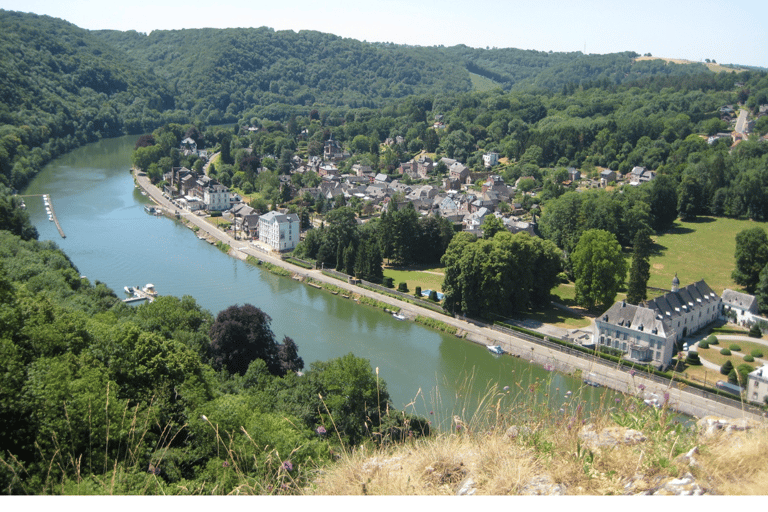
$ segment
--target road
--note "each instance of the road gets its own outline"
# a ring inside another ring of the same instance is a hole
[[[432,318],[456,327],[466,340],[485,345],[500,345],[508,354],[569,374],[579,370],[581,374],[602,385],[621,392],[640,395],[644,398],[653,394],[663,398],[668,393],[670,406],[683,413],[699,418],[709,415],[737,418],[748,417],[756,419],[761,418],[739,407],[711,400],[674,383],[665,385],[630,373],[611,364],[589,360],[574,354],[567,354],[515,336],[497,331],[479,323],[449,316],[329,277],[318,270],[309,270],[286,262],[264,244],[256,247],[246,242],[234,239],[199,216],[183,210],[164,197],[159,189],[152,185],[145,175],[134,173],[137,184],[161,207],[172,213],[176,213],[208,235],[229,245],[237,256],[243,259],[248,255],[284,268],[296,275],[307,277],[345,289],[351,293],[370,297],[399,309],[408,318],[419,316]]]
[[[745,131],[746,127],[747,119],[748,112],[746,108],[742,108],[739,113],[737,120],[735,124],[735,132],[744,134],[746,135]]]

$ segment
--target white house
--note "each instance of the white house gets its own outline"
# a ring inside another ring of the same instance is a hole
[[[275,251],[288,251],[294,249],[299,242],[300,232],[300,221],[298,215],[294,214],[282,214],[276,211],[271,211],[259,218],[258,231],[259,240],[270,245]]]
[[[751,295],[734,291],[729,289],[725,289],[722,294],[723,308],[723,313],[727,316],[729,311],[733,311],[735,315],[735,323],[742,325],[751,325],[754,316],[758,315],[758,307],[756,297]]]
[[[225,186],[218,183],[214,183],[203,188],[203,201],[209,211],[221,211],[229,209],[231,206],[229,189]]]
[[[492,167],[498,164],[499,160],[499,154],[494,152],[489,153],[485,154],[483,156],[484,167]]]
[[[753,402],[762,404],[765,403],[768,396],[768,365],[764,365],[748,374],[747,391],[747,399]]]
[[[595,319],[594,332],[595,345],[613,348],[624,352],[626,359],[642,363],[650,363],[660,367],[667,366],[676,354],[675,345],[685,337],[698,331],[719,317],[721,308],[721,300],[703,280],[679,289],[679,281],[676,275],[672,283],[672,291],[640,305],[629,304],[624,301],[617,302],[603,314]]]

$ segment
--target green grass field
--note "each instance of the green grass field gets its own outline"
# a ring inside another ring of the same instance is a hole
[[[768,229],[768,223],[721,218],[703,217],[694,222],[675,222],[674,227],[662,235],[653,237],[656,251],[651,257],[651,276],[647,286],[669,289],[673,278],[676,272],[682,286],[704,279],[715,292],[721,294],[725,288],[741,291],[740,287],[733,282],[731,275],[734,268],[735,238],[740,231],[757,226]]]
[[[443,268],[431,269],[417,269],[409,270],[388,268],[384,267],[384,276],[393,278],[395,289],[401,281],[407,283],[409,292],[413,293],[418,285],[424,290],[434,290],[442,292],[443,272]]]

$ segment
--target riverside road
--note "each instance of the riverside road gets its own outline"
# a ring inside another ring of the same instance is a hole
[[[144,173],[133,172],[136,182],[156,204],[172,215],[176,214],[212,237],[230,246],[234,255],[242,259],[250,255],[261,260],[284,268],[296,275],[331,284],[357,294],[370,297],[397,308],[409,319],[418,315],[435,319],[455,327],[463,333],[466,339],[484,345],[500,345],[507,353],[541,365],[549,365],[554,369],[566,373],[580,370],[583,378],[621,392],[641,395],[645,398],[657,397],[660,402],[667,400],[671,408],[697,418],[713,415],[729,418],[764,419],[757,411],[735,400],[728,399],[674,382],[656,380],[639,372],[633,375],[619,366],[588,357],[575,351],[564,351],[558,347],[537,341],[525,339],[524,335],[490,328],[481,323],[452,317],[329,277],[319,270],[310,270],[286,262],[265,245],[252,245],[247,242],[236,240],[196,214],[181,209],[166,198],[158,188],[152,185]]]

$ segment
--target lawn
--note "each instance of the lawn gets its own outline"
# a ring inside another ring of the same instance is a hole
[[[399,283],[403,282],[407,283],[409,292],[414,292],[416,287],[420,286],[422,290],[434,290],[442,292],[443,273],[444,269],[440,268],[410,269],[396,269],[389,267],[384,267],[384,277],[392,277],[396,289]]]
[[[656,251],[650,258],[651,276],[647,286],[669,289],[673,278],[676,272],[683,287],[703,278],[715,293],[721,294],[725,288],[741,291],[740,287],[733,282],[731,275],[734,268],[735,238],[740,231],[757,226],[768,228],[768,223],[722,218],[702,217],[693,222],[676,221],[672,229],[654,238]]]

